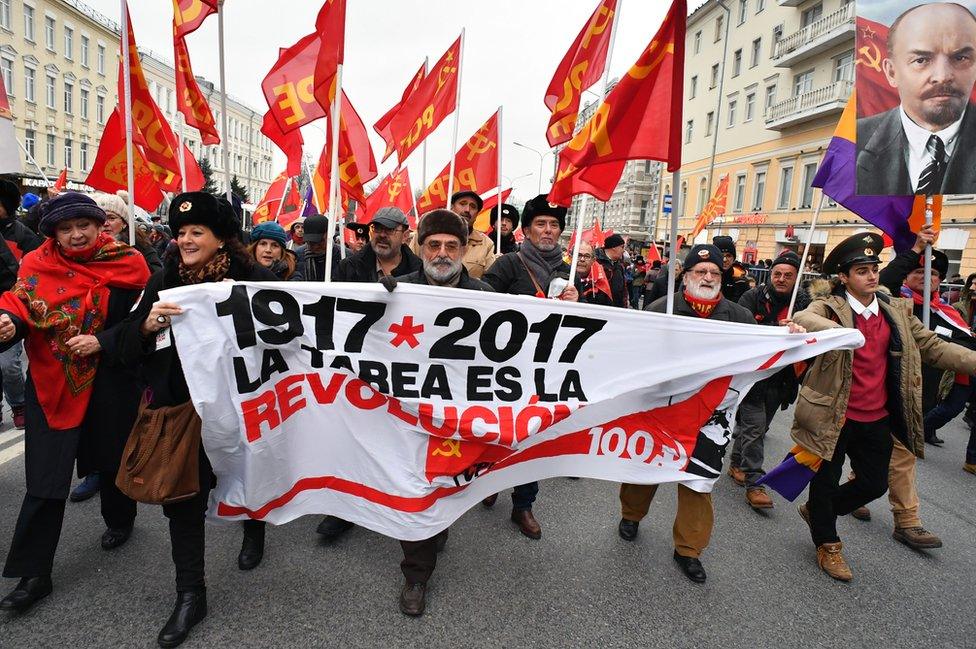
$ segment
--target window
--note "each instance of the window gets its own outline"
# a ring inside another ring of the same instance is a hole
[[[25,148],[31,158],[36,158],[36,134],[34,130],[28,129],[25,132],[25,143],[24,141]]]
[[[0,58],[0,74],[2,74],[3,83],[8,95],[13,96],[14,92],[13,65],[13,60],[6,58]]]
[[[64,109],[66,114],[73,114],[73,84],[65,80],[64,85]]]
[[[748,122],[752,120],[754,116],[755,104],[755,100],[756,96],[754,92],[746,95],[745,102],[745,109],[744,122]]]
[[[692,141],[693,133],[693,127],[694,121],[689,119],[686,123],[685,143],[689,143]]]
[[[758,211],[762,210],[766,181],[766,171],[757,171],[754,182],[754,198],[752,208],[753,211]]]
[[[45,45],[48,50],[54,51],[55,47],[55,19],[50,16],[45,16]]]
[[[640,225],[645,225],[647,217],[649,201],[647,200],[642,200],[640,205],[639,222]]]
[[[80,91],[80,114],[81,118],[85,119],[89,119],[89,91],[83,87]]]
[[[697,208],[696,213],[700,214],[703,210],[707,203],[708,199],[708,190],[706,180],[705,178],[701,178],[699,185],[699,189],[698,204]]]
[[[756,0],[756,12],[757,14],[763,11],[765,7],[765,0]]]
[[[105,73],[105,58],[106,50],[105,45],[99,43],[97,47],[97,69],[98,73],[104,75]]]
[[[730,128],[734,126],[736,118],[737,100],[730,100],[728,103],[728,116],[727,127]]]
[[[801,23],[800,25],[801,29],[808,26],[822,17],[823,12],[823,8],[822,4],[818,4],[807,9],[801,13]]]
[[[723,36],[724,20],[724,15],[719,15],[716,20],[715,25],[715,29],[714,42],[719,42]]]
[[[64,144],[64,167],[69,168],[73,167],[72,163],[73,143],[71,139],[66,138]]]
[[[772,33],[772,40],[773,46],[771,49],[771,54],[775,54],[776,44],[782,40],[784,31],[784,27],[782,23],[773,28]]]
[[[46,76],[46,104],[49,109],[56,109],[56,92],[55,90],[56,78],[53,73],[48,73]]]
[[[80,42],[80,51],[81,65],[86,68],[90,67],[89,66],[89,54],[90,42],[88,36],[82,35]]]
[[[758,38],[752,41],[750,60],[750,69],[758,66],[761,56],[761,38]]]
[[[846,81],[854,81],[854,64],[853,51],[850,51],[834,59],[834,70],[833,79],[835,82]]]
[[[738,20],[737,25],[742,25],[746,21],[747,13],[747,0],[739,0],[738,10]]]
[[[694,53],[699,54],[701,49],[702,35],[701,29],[695,33],[694,40]]]
[[[742,212],[744,205],[744,198],[746,182],[746,174],[741,174],[736,177],[734,196],[734,212]]]
[[[64,28],[64,55],[67,60],[73,60],[73,29],[66,26]]]
[[[687,199],[688,187],[687,182],[682,182],[681,189],[679,207],[681,211],[680,215],[683,216],[687,209]]]
[[[88,148],[88,143],[84,141],[80,143],[80,151],[79,149],[80,157],[79,161],[80,163],[80,169],[85,172],[87,172],[89,167]]]
[[[801,73],[794,76],[793,91],[793,96],[796,97],[811,91],[813,86],[813,69]]]
[[[765,101],[764,105],[767,115],[769,111],[776,102],[776,96],[777,90],[776,85],[770,85],[766,87]]]
[[[54,134],[47,134],[46,143],[46,163],[51,166],[56,166],[56,139]]]
[[[715,63],[712,67],[711,71],[710,88],[714,88],[717,86],[719,77],[719,64]]]
[[[105,123],[105,96],[100,94],[96,98],[96,122],[101,125]]]
[[[10,0],[0,0],[0,27],[2,27],[9,30],[11,26],[11,7]]]
[[[653,162],[650,160],[645,160],[644,169],[644,173],[647,174],[651,174],[652,172],[652,168]]]
[[[733,64],[732,77],[737,77],[741,73],[742,55],[742,49],[739,49],[734,52],[733,57]]]
[[[812,183],[817,171],[818,163],[806,163],[803,168],[803,174],[802,197],[799,208],[810,208],[812,204],[813,192],[813,188]]]
[[[690,99],[695,99],[697,92],[697,75],[691,77],[689,91]]]
[[[705,136],[707,137],[712,135],[712,133],[714,122],[714,111],[707,112],[706,121],[706,129]]]
[[[790,166],[782,168],[781,173],[780,186],[777,204],[778,209],[789,209],[793,177],[793,168]]]
[[[34,8],[25,4],[23,8],[24,12],[24,27],[25,39],[32,42],[35,40],[35,33]]]
[[[36,69],[25,65],[25,100],[34,104],[36,100],[35,91]]]

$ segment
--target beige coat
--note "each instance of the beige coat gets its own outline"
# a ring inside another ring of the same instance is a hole
[[[897,394],[890,394],[888,403],[893,433],[920,458],[924,452],[921,398],[921,362],[945,369],[968,374],[976,373],[976,353],[960,346],[942,341],[913,315],[913,303],[910,299],[894,298],[878,293],[880,311],[892,329],[889,351],[888,384],[898,386]],[[794,441],[824,459],[831,459],[845,418],[851,387],[852,350],[835,350],[818,356],[812,361],[799,392],[792,431]],[[845,296],[832,295],[824,299],[816,300],[805,310],[795,314],[794,321],[811,332],[837,327],[854,328],[854,314]]]
[[[481,280],[485,272],[494,262],[497,257],[494,251],[494,243],[488,236],[474,229],[469,236],[466,251],[462,261],[470,277]],[[419,256],[420,252],[416,235],[414,235],[409,245],[410,250]]]

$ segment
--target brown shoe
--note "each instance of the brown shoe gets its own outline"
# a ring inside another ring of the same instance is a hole
[[[920,526],[907,528],[895,528],[893,532],[893,538],[898,541],[914,549],[930,549],[941,548],[943,544],[940,538]]]
[[[498,497],[497,493],[482,499],[482,505],[487,508],[493,507]]]
[[[746,499],[749,505],[754,509],[770,509],[774,507],[773,501],[762,486],[754,488],[747,489],[746,494]]]
[[[511,514],[511,519],[519,528],[522,534],[532,539],[537,540],[541,538],[541,527],[534,517],[531,510],[513,510]]]
[[[850,515],[856,519],[862,521],[866,522],[871,521],[871,512],[866,506],[862,506],[852,511]]]
[[[804,521],[811,530],[812,532],[812,525],[808,505],[806,503],[798,505],[797,510],[799,514]]]
[[[976,464],[973,464],[965,463],[963,467],[963,470],[971,474],[976,475]]]
[[[853,576],[850,568],[841,554],[842,546],[841,542],[834,543],[824,543],[817,547],[817,558],[819,567],[826,573],[833,578],[837,580],[846,582],[851,581]]]
[[[416,617],[422,615],[425,610],[426,583],[408,583],[403,586],[399,599],[399,608],[403,614]]]
[[[746,482],[746,477],[744,472],[739,468],[734,466],[730,466],[728,471],[728,475],[732,478],[734,482],[740,486],[745,486]]]

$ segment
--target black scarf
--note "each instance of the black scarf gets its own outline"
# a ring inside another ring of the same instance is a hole
[[[557,276],[558,272],[565,264],[561,247],[557,244],[551,251],[545,252],[535,247],[529,239],[524,239],[518,254],[523,259],[543,291],[547,291],[551,280]]]

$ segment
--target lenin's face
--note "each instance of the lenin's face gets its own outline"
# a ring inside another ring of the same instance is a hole
[[[901,103],[909,117],[920,126],[934,132],[945,128],[961,117],[971,95],[976,77],[976,22],[966,10],[950,4],[938,3],[919,7],[905,15],[897,26],[888,58],[884,62],[884,70],[889,84],[898,90]]]

